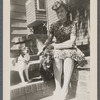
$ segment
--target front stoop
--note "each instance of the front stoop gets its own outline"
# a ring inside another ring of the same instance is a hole
[[[47,82],[41,81],[33,82],[29,83],[26,85],[17,85],[19,84],[11,86],[11,89],[10,94],[11,100],[52,100],[50,99],[52,96],[53,92],[55,88],[54,80],[52,80]],[[76,91],[76,97],[72,99],[69,100],[90,100],[90,89],[89,85],[90,79],[90,62],[89,58],[87,58],[88,64],[82,68],[79,67],[78,69],[79,77],[78,84],[77,82],[76,90],[73,89],[72,92]],[[36,67],[33,63],[31,67],[30,65],[30,70],[35,70],[37,69],[38,71],[38,66]]]

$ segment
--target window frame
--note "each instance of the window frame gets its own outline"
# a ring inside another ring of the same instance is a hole
[[[40,4],[39,0],[37,0],[37,10],[42,11],[46,11],[46,8],[42,9],[40,9],[39,4]],[[45,3],[45,0],[44,1]],[[46,5],[45,4],[45,6],[46,6]]]

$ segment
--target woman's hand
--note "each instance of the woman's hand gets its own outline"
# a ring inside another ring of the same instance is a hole
[[[46,48],[45,44],[40,50],[39,50],[37,55],[41,55],[42,52],[43,54],[43,52]]]
[[[55,48],[56,44],[54,43],[50,44]]]
[[[59,48],[59,44],[54,43],[50,44],[55,48],[53,49],[58,49]]]

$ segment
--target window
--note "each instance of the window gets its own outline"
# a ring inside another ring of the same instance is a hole
[[[37,0],[37,9],[40,10],[45,11],[45,0]]]

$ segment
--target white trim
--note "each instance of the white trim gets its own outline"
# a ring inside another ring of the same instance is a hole
[[[35,0],[37,1],[37,10],[42,11],[46,11],[46,9],[40,9],[39,6],[39,0]]]

